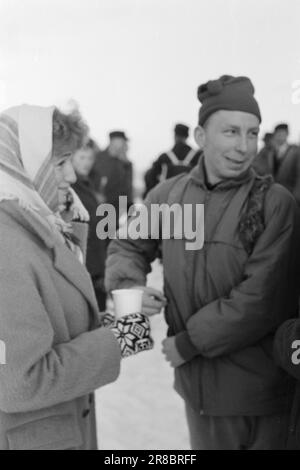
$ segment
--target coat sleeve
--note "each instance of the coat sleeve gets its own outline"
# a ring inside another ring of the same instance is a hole
[[[14,263],[6,263],[1,255],[0,274],[0,339],[6,344],[6,364],[0,366],[0,409],[8,413],[32,411],[45,408],[83,396],[116,379],[120,369],[120,348],[111,331],[103,328],[84,333],[69,341],[61,344],[56,344],[54,332],[40,294],[40,289],[36,277],[36,272],[20,259]]]
[[[276,363],[280,366],[287,372],[298,380],[300,380],[300,319],[290,319],[283,323],[279,328],[276,333],[274,341],[274,355]]]
[[[132,229],[138,225],[134,225],[138,219],[133,216],[128,223],[128,227],[119,230],[117,238],[111,241],[109,245],[106,263],[105,278],[105,283],[106,291],[110,292],[114,289],[131,287],[135,285],[146,285],[146,275],[151,271],[151,264],[158,255],[160,227],[160,221],[151,223],[151,204],[159,204],[159,198],[160,192],[159,188],[154,188],[148,195],[143,205],[143,212],[139,212],[144,221],[140,226],[143,232],[139,238],[134,239]],[[151,232],[158,235],[156,238],[151,237]]]
[[[254,344],[270,333],[275,333],[276,329],[287,319],[297,315],[297,303],[299,288],[299,226],[297,208],[294,200],[286,190],[277,184],[271,188],[266,197],[266,205],[265,214],[266,226],[245,266],[243,280],[230,291],[226,297],[219,298],[200,309],[188,320],[185,331],[177,335],[176,342],[179,351],[186,361],[199,354],[210,358],[228,354]]]
[[[300,148],[295,146],[294,153],[295,167],[294,182],[292,190],[292,192],[295,198],[298,205],[300,205]]]

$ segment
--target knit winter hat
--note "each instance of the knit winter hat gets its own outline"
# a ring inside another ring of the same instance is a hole
[[[188,138],[189,134],[189,127],[183,124],[179,123],[175,125],[174,131],[175,135],[180,136],[186,138]]]
[[[289,127],[288,124],[284,123],[281,123],[277,125],[276,126],[274,130],[274,132],[278,131],[279,130],[283,130],[287,132],[289,131]]]
[[[202,105],[199,112],[199,125],[203,125],[210,115],[219,110],[241,111],[253,114],[258,117],[258,118],[261,123],[261,116],[259,106],[254,96],[255,89],[250,79],[246,77],[235,77],[227,75],[223,75],[218,80],[211,80],[206,83],[199,86],[198,89],[198,99]]]

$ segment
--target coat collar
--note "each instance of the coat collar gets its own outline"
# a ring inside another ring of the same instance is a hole
[[[46,221],[43,223],[40,218],[36,217],[34,213],[23,210],[16,201],[3,201],[0,208],[19,226],[31,233],[38,238],[44,247],[52,252],[54,266],[57,271],[62,275],[80,291],[90,305],[93,316],[92,325],[98,324],[98,308],[90,276],[85,268],[67,246],[59,242],[52,233]]]
[[[229,189],[240,186],[249,181],[255,178],[256,174],[252,168],[249,168],[247,172],[243,174],[237,179],[231,179],[225,180],[216,185],[213,190],[216,191],[220,191]],[[207,182],[205,166],[204,161],[204,155],[202,154],[200,158],[197,166],[193,168],[189,174],[191,180],[205,189],[207,189]]]

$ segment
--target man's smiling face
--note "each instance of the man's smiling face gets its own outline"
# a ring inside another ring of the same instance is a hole
[[[198,127],[195,132],[195,137],[198,144],[204,151],[204,158],[208,179],[211,184],[216,184],[221,181],[228,179],[233,179],[237,178],[248,170],[257,154],[257,148],[259,128],[259,119],[254,114],[238,111],[234,111],[220,110],[211,115],[203,127]]]

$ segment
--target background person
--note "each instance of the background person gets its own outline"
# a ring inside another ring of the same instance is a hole
[[[90,215],[89,233],[87,241],[87,247],[86,266],[92,278],[94,288],[100,312],[105,311],[106,303],[106,295],[104,285],[104,272],[107,244],[106,240],[100,240],[97,236],[96,229],[99,219],[96,215],[97,209],[100,203],[103,202],[101,195],[97,194],[90,180],[89,176],[95,162],[96,157],[94,148],[95,148],[93,141],[90,140],[84,147],[76,151],[72,158],[73,165],[77,177],[77,181],[72,186]]]
[[[300,206],[300,147],[289,143],[288,141],[289,131],[289,126],[285,123],[281,123],[274,128],[273,141],[275,149],[274,168],[274,177],[276,181],[288,189],[293,195]]]
[[[128,149],[128,139],[124,131],[112,131],[109,135],[109,144],[106,150],[97,154],[94,166],[90,176],[96,191],[103,194],[106,202],[113,205],[116,211],[118,221],[123,214],[119,214],[119,196],[127,196],[127,210],[133,203],[133,169],[132,164],[127,155]]]
[[[200,152],[193,149],[186,143],[189,136],[189,127],[183,124],[177,123],[174,129],[174,145],[170,150],[160,155],[149,170],[145,173],[145,182],[146,188],[144,196],[154,187],[160,182],[177,175],[181,173],[185,173],[189,171],[198,163]]]
[[[258,174],[263,176],[264,175],[274,175],[274,163],[276,150],[273,141],[273,133],[266,133],[263,139],[264,145],[258,154],[253,163],[253,167]]]

